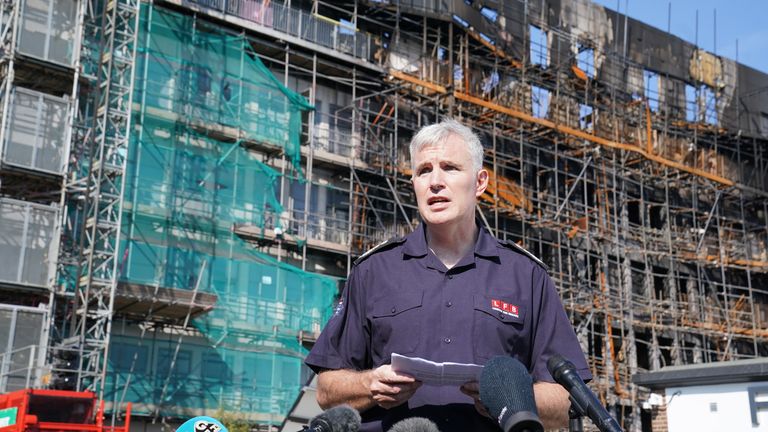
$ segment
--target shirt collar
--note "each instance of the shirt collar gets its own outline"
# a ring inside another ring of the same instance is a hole
[[[422,257],[428,255],[428,248],[426,240],[426,233],[424,228],[425,224],[423,222],[418,225],[415,231],[410,234],[406,237],[405,245],[402,254],[413,257]]]
[[[416,230],[407,236],[403,251],[404,256],[417,257],[425,257],[428,253],[428,247],[426,237],[425,225],[422,221],[416,229]],[[479,228],[478,235],[474,247],[474,255],[490,258],[499,256],[498,245],[497,239],[492,235],[488,231],[477,219],[476,224]]]

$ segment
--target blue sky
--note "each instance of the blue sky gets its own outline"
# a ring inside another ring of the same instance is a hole
[[[671,33],[693,43],[696,42],[696,13],[698,9],[698,45],[707,51],[715,52],[715,9],[717,22],[716,33],[717,39],[716,54],[736,60],[736,42],[738,38],[738,61],[768,74],[768,0],[592,0],[599,4],[666,31],[668,27],[668,18],[671,18]],[[667,13],[671,2],[671,15]]]

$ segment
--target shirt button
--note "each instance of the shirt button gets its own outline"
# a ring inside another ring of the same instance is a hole
[[[451,339],[449,338],[445,338],[444,341],[446,344],[450,344],[451,343]]]
[[[447,277],[449,279],[453,279],[453,275],[452,274],[448,274]]]
[[[452,302],[451,301],[447,301],[445,304],[446,307],[450,307],[452,306]]]
[[[391,313],[394,313],[392,314],[396,313],[397,310],[394,306],[391,310]]]

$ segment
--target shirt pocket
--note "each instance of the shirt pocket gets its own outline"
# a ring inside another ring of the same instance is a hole
[[[420,339],[423,291],[416,292],[393,293],[374,302],[372,314],[372,329],[371,336],[372,358],[376,366],[390,362],[391,353],[406,354],[413,353],[418,347]]]
[[[474,295],[473,325],[473,341],[476,360],[480,365],[492,357],[500,355],[513,355],[519,358],[529,358],[530,335],[525,326],[525,319],[527,311],[525,306],[520,304],[513,299],[501,297],[490,297],[483,295]]]

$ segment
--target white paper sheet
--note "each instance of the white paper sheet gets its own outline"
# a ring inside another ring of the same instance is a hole
[[[391,358],[391,365],[393,370],[410,375],[426,384],[439,385],[461,385],[470,381],[479,381],[480,376],[483,366],[474,364],[470,364],[449,362],[439,363],[421,358],[404,356],[396,353],[392,353]]]

